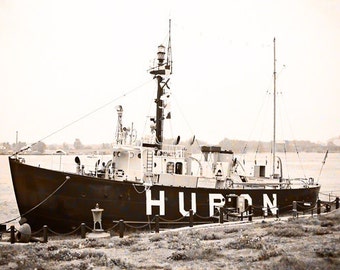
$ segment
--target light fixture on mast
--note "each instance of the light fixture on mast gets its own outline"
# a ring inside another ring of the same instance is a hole
[[[159,45],[158,47],[157,58],[159,67],[160,66],[162,65],[165,59],[165,49],[166,49],[164,45]]]
[[[159,75],[165,75],[166,73],[164,68],[164,64],[166,52],[166,47],[163,45],[159,45],[158,48],[157,54],[157,58],[158,62],[157,67],[152,68],[150,72],[150,74]]]

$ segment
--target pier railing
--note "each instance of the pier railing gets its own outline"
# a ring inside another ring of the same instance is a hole
[[[165,219],[158,215],[155,215],[152,219],[147,222],[142,222],[118,220],[113,220],[113,226],[105,230],[97,231],[82,223],[75,229],[66,233],[59,233],[51,229],[46,224],[39,230],[30,234],[29,237],[20,233],[20,229],[16,230],[14,225],[10,226],[10,228],[5,230],[4,226],[1,227],[0,235],[0,239],[2,239],[2,235],[8,233],[10,234],[9,240],[11,243],[20,242],[28,242],[27,238],[29,241],[45,243],[48,242],[48,236],[55,236],[64,237],[72,235],[80,235],[82,239],[86,238],[88,232],[98,233],[98,235],[102,232],[109,233],[110,236],[114,236],[118,233],[119,237],[123,238],[125,233],[129,231],[149,230],[158,234],[161,228],[176,227],[192,227],[195,225],[213,223],[221,223],[235,221],[242,221],[253,222],[253,210],[260,207],[263,211],[263,219],[272,216],[278,219],[280,218],[278,208],[276,207],[276,215],[269,215],[271,209],[258,206],[249,205],[244,211],[236,211],[236,209],[221,207],[216,212],[214,216],[205,217],[198,214],[191,210],[188,211],[188,215],[182,217],[174,220]],[[332,201],[324,201],[318,200],[315,207],[308,207],[302,202],[296,201],[292,202],[292,205],[286,206],[291,208],[290,212],[292,218],[297,218],[301,215],[311,214],[311,216],[318,215],[328,212],[335,209],[339,209],[339,197],[337,197]]]

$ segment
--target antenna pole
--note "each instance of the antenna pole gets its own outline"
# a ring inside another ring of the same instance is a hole
[[[273,80],[274,86],[273,93],[274,103],[273,101],[274,108],[273,106],[274,111],[273,116],[273,150],[272,171],[272,175],[274,179],[275,171],[275,167],[276,149],[276,51],[275,36],[273,41],[274,47],[274,63]]]
[[[166,65],[169,69],[170,67],[170,74],[172,74],[172,59],[171,42],[171,19],[169,19],[169,38],[168,42],[167,57],[167,63]]]

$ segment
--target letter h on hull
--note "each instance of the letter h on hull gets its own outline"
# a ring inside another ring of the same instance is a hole
[[[165,195],[164,191],[159,191],[159,200],[152,200],[151,194],[151,190],[146,190],[146,215],[152,215],[152,206],[158,206],[159,208],[159,214],[161,215],[165,215]]]

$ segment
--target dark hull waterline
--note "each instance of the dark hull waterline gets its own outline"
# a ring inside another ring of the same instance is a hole
[[[306,210],[305,202],[309,208],[314,208],[318,195],[320,186],[316,186],[296,189],[275,189],[255,188],[233,189],[198,188],[153,185],[149,187],[136,183],[103,179],[70,173],[50,170],[24,164],[15,159],[9,158],[10,166],[15,194],[20,214],[24,216],[33,229],[37,230],[46,225],[53,230],[61,232],[70,231],[83,223],[93,228],[93,218],[91,210],[98,204],[103,209],[102,218],[103,229],[108,229],[115,225],[115,221],[119,220],[139,222],[147,222],[154,219],[156,214],[167,220],[178,220],[190,209],[195,209],[195,221],[208,222],[216,221],[216,217],[211,217],[218,214],[218,206],[221,201],[221,197],[225,198],[225,206],[233,203],[233,195],[250,197],[254,210],[254,216],[262,215],[264,206],[269,208],[275,202],[280,215],[291,211],[293,200],[298,202],[298,210]],[[267,212],[271,215],[271,209]]]

